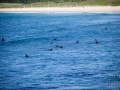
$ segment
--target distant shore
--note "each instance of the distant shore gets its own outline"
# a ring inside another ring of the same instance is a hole
[[[80,6],[78,7],[43,7],[33,8],[35,7],[27,8],[0,8],[0,12],[120,12],[120,6]]]

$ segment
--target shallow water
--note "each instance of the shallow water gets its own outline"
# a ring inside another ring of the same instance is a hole
[[[4,38],[5,42],[0,41],[0,90],[59,90],[109,90],[107,89],[114,90],[120,90],[120,13],[56,13],[52,14],[48,13],[0,13],[0,38]],[[98,40],[98,44],[94,43],[96,38]],[[28,58],[24,57],[26,53],[30,57]],[[62,48],[56,47],[56,45],[64,47]],[[48,50],[52,48],[52,52]],[[58,40],[54,40],[55,37]],[[80,41],[77,44],[76,41]]]

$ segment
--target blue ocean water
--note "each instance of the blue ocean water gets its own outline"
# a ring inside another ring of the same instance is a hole
[[[0,90],[120,90],[120,13],[51,13],[0,13],[0,39],[4,38],[6,41],[0,41]],[[98,44],[94,43],[97,38]],[[29,57],[25,57],[26,53]],[[55,37],[58,40],[54,40]]]

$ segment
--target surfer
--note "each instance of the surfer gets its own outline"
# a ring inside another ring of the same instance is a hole
[[[59,47],[57,44],[56,47]]]
[[[3,38],[0,40],[3,42],[6,40]]]
[[[27,59],[29,57],[26,53],[25,56]]]
[[[52,51],[53,49],[52,48],[47,51]]]
[[[76,41],[76,43],[79,43],[79,41]]]
[[[97,38],[96,40],[95,38],[95,43],[98,44]]]
[[[63,48],[63,46],[60,46],[56,45],[56,47]]]
[[[61,48],[63,48],[63,46],[58,47]]]
[[[104,29],[107,30],[107,27]]]
[[[54,40],[57,40],[57,38],[54,38]]]
[[[53,42],[50,42],[50,44],[53,44]]]

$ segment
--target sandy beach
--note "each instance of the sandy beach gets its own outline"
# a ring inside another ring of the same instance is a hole
[[[79,7],[45,7],[31,8],[0,8],[0,12],[120,12],[120,6],[83,6],[85,7],[81,6]]]

